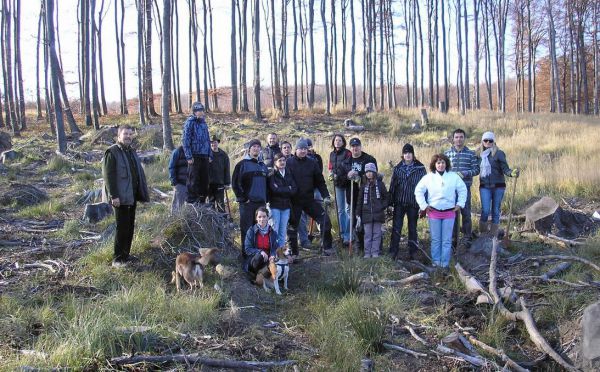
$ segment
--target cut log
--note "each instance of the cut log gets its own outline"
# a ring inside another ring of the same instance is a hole
[[[83,217],[84,220],[90,223],[96,223],[102,220],[113,213],[112,207],[108,203],[100,202],[102,203],[86,204],[85,207]]]
[[[483,300],[483,302],[480,302],[480,299],[478,299],[478,303],[493,303],[492,298],[477,279],[468,272],[457,262],[455,266],[459,279],[463,284],[466,288],[469,293],[474,294],[480,294],[487,297],[488,301]]]
[[[496,349],[480,341],[473,336],[468,333],[469,332],[464,332],[466,336],[470,342],[484,351],[490,354],[496,355],[496,356],[500,357],[503,362],[512,370],[518,372],[529,372],[529,370],[522,367],[510,358],[506,354],[502,349]]]
[[[429,274],[425,272],[420,272],[422,273],[415,274],[403,279],[399,280],[384,280],[380,281],[381,284],[388,285],[403,285],[410,284],[417,281],[424,280],[428,280],[429,278]]]
[[[397,345],[387,343],[383,343],[383,347],[388,350],[393,350],[402,352],[413,356],[416,358],[423,357],[427,357],[428,355],[424,353],[417,352]]]
[[[462,359],[468,362],[477,367],[482,367],[486,365],[486,361],[480,357],[474,357],[460,352],[451,348],[445,346],[441,345],[437,345],[436,351],[440,352],[440,353],[452,355]]]
[[[566,262],[562,262],[557,265],[544,274],[540,276],[541,280],[546,281],[551,278],[552,278],[562,272],[565,271],[570,268],[571,264],[572,263]]]
[[[141,363],[164,364],[174,363],[181,364],[198,364],[217,368],[236,369],[259,370],[275,367],[282,367],[296,364],[295,360],[271,361],[264,362],[252,361],[240,361],[216,359],[200,357],[198,353],[190,354],[159,355],[155,356],[151,355],[141,355],[129,357],[127,356],[112,358],[109,363],[120,366]]]

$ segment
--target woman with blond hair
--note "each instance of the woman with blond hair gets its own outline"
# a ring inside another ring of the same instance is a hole
[[[507,162],[505,153],[497,147],[495,140],[495,136],[493,132],[489,131],[483,134],[481,144],[477,150],[476,153],[481,162],[480,167],[480,186],[479,186],[481,205],[481,215],[479,225],[480,234],[484,235],[489,233],[492,237],[497,236],[500,218],[500,210],[506,187],[504,176],[518,177],[521,171],[517,168],[511,169]],[[491,223],[487,221],[491,212]]]

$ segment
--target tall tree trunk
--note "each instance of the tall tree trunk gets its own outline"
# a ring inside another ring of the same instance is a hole
[[[235,4],[235,0],[231,0],[231,21],[232,27],[230,39],[231,47],[231,73],[232,105],[232,112],[237,114],[238,102],[237,74],[237,52],[236,29],[236,19]]]
[[[47,5],[45,0],[42,0],[42,13],[43,23],[42,30],[43,28],[44,62],[44,84],[46,119],[48,125],[50,129],[53,136],[56,136],[56,129],[54,119],[53,108],[52,110],[53,103],[51,97],[51,89],[50,74],[49,72],[51,68],[50,66],[49,49],[47,20],[46,9]]]
[[[97,63],[97,39],[95,30],[97,29],[95,16],[96,0],[90,0],[90,4],[91,26],[91,51],[92,59],[91,63],[92,103],[93,119],[94,127],[96,130],[100,129],[99,118],[100,105],[98,95]]]
[[[449,92],[447,70],[447,51],[446,38],[445,15],[445,9],[446,7],[443,0],[441,6],[442,10],[441,14],[442,26],[442,34],[443,44],[442,48],[443,52],[443,66],[444,96],[444,103],[445,101],[444,108],[446,113],[449,106]]]
[[[287,0],[282,0],[282,11],[281,15],[282,19],[282,29],[281,34],[282,34],[279,54],[281,62],[280,61],[281,67],[280,69],[282,77],[282,99],[283,117],[288,119],[289,115],[289,96],[287,74],[287,36],[286,38],[287,30]]]
[[[422,24],[420,12],[420,6],[416,3],[416,15],[417,15],[416,19],[418,23],[419,40],[420,52],[420,62],[421,60],[420,67],[420,105],[423,106],[425,101],[424,82],[424,47],[422,29]]]
[[[356,112],[357,101],[356,96],[357,94],[356,89],[356,85],[355,76],[356,78],[355,69],[355,51],[356,47],[355,38],[355,29],[354,6],[354,1],[350,0],[350,5],[351,31],[352,36],[351,47],[351,75],[352,97],[352,103],[351,107],[352,113]]]
[[[347,108],[348,99],[347,98],[346,70],[346,57],[347,35],[346,23],[347,19],[347,12],[348,0],[342,0],[341,5],[341,15],[342,19],[341,26],[342,50],[341,67],[341,83],[342,87],[341,98],[342,104],[344,108]],[[336,66],[337,64],[337,56],[336,58]]]
[[[83,83],[83,90],[84,109],[86,126],[91,127],[92,125],[92,114],[90,98],[90,79],[91,77],[90,66],[90,4],[88,1],[82,0],[80,9],[81,11],[81,23],[82,21],[81,30],[81,72]]]
[[[14,0],[14,12],[15,32],[14,36],[15,40],[15,60],[16,76],[15,76],[18,94],[18,105],[20,121],[20,130],[26,130],[27,128],[25,110],[25,103],[23,83],[23,77],[21,59],[20,35],[21,23],[21,1],[17,0]]]
[[[577,36],[579,56],[579,64],[580,62],[579,72],[581,84],[581,88],[583,95],[582,99],[583,101],[583,115],[588,115],[590,111],[589,106],[588,74],[587,73],[587,51],[584,38],[584,25],[586,24],[586,20],[588,3],[582,2],[577,4]]]
[[[210,61],[212,76],[212,86],[214,91],[212,95],[213,99],[213,109],[219,111],[218,100],[218,94],[216,82],[215,66],[214,61],[214,54],[213,31],[213,23],[212,8],[212,4],[211,0],[208,1],[209,17],[210,43]]]
[[[427,30],[428,52],[428,80],[429,94],[428,103],[430,107],[434,105],[434,96],[435,92],[433,86],[434,88],[434,64],[435,60],[434,53],[434,44],[433,40],[434,36],[433,34],[435,5],[432,0],[426,0],[427,18]]]
[[[99,75],[100,97],[103,115],[108,115],[108,110],[105,96],[104,77],[103,61],[102,44],[102,24],[104,16],[103,14],[104,8],[104,0],[102,0],[98,14],[98,25],[96,30],[98,47],[98,57]]]
[[[465,65],[464,72],[464,93],[465,109],[471,109],[470,92],[469,66],[469,34],[468,19],[467,4],[467,0],[463,0],[464,22],[464,30],[465,52],[465,56],[464,61]],[[475,32],[477,33],[477,29]]]
[[[459,108],[461,115],[465,115],[466,106],[466,102],[463,69],[463,58],[461,22],[462,10],[461,0],[457,0],[456,5],[456,20],[458,59],[458,75],[457,88],[459,93],[458,98],[460,102]]]
[[[314,108],[315,92],[315,63],[314,40],[314,35],[313,31],[314,27],[314,0],[309,0],[308,11],[308,15],[309,19],[308,21],[310,41],[310,65],[311,71],[309,92],[308,105],[311,110]]]
[[[240,17],[241,19],[241,26],[243,34],[241,42],[240,65],[240,76],[241,110],[243,112],[249,112],[247,85],[247,41],[247,4],[248,0],[242,0],[242,9]]]
[[[594,30],[593,45],[593,49],[594,57],[593,55],[594,71],[594,115],[600,115],[600,77],[599,70],[600,68],[598,41],[599,28],[600,4],[596,1],[593,6],[593,22]]]
[[[6,88],[5,95],[6,97],[5,104],[8,110],[8,114],[6,119],[7,127],[11,127],[13,136],[18,137],[20,136],[20,126],[18,122],[16,112],[17,108],[15,103],[14,92],[11,42],[12,44],[11,31],[11,12],[9,0],[3,0],[3,6],[2,8],[4,16],[4,39],[2,43],[4,46],[5,72]]]
[[[485,64],[484,69],[484,77],[486,85],[486,89],[488,100],[488,106],[489,110],[493,110],[492,88],[491,83],[491,56],[489,38],[490,38],[489,31],[489,15],[488,0],[483,0],[484,10],[483,15],[484,29],[484,60]]]
[[[175,53],[175,68],[174,66],[175,73],[173,77],[174,81],[174,85],[176,88],[175,94],[177,105],[176,110],[178,114],[182,114],[183,112],[181,100],[181,91],[180,68],[180,58],[179,49],[180,45],[179,40],[180,40],[178,4],[178,0],[173,0],[173,4],[174,14],[172,14],[172,20],[174,17],[175,23],[175,47],[174,45]]]
[[[171,65],[172,61],[171,50],[171,0],[163,0],[163,38],[162,36],[163,59],[162,94],[162,106],[161,110],[162,116],[163,138],[163,149],[170,151],[174,150],[174,146],[172,136],[172,129],[169,115],[171,88]]]
[[[379,0],[379,11],[380,33],[379,37],[380,43],[379,41],[380,49],[379,60],[380,74],[379,78],[380,86],[380,102],[379,106],[380,110],[384,109],[385,90],[384,81],[384,58],[383,60],[384,52],[384,48],[383,39],[384,35],[383,28],[385,23],[384,22],[383,0]]]
[[[262,120],[260,95],[261,91],[260,82],[260,0],[254,0],[253,7],[252,25],[253,33],[253,52],[254,56],[253,60],[254,66],[254,79],[253,83],[254,87],[254,107],[256,120]]]
[[[36,102],[37,120],[43,119],[42,110],[41,98],[40,81],[40,48],[42,40],[42,27],[43,7],[43,3],[41,3],[39,16],[38,19],[38,27],[36,43]],[[1,102],[1,98],[0,100],[0,127],[3,127],[2,113]]]
[[[475,53],[475,87],[474,85],[475,93],[475,109],[479,110],[481,105],[480,98],[480,60],[479,29],[479,12],[481,7],[480,0],[473,0],[474,31],[475,37],[475,47],[474,45]]]
[[[208,53],[208,42],[207,13],[206,0],[202,0],[203,12],[203,83],[204,93],[203,91],[205,111],[210,111],[209,96],[209,88],[208,81],[209,83]]]
[[[144,60],[145,64],[144,73],[144,77],[146,97],[146,102],[148,113],[152,116],[158,117],[158,114],[155,109],[152,76],[152,8],[153,0],[144,0],[145,10],[145,19],[146,23],[145,32],[145,42],[144,49],[145,53]]]
[[[274,94],[275,108],[280,111],[282,110],[282,102],[280,81],[279,66],[277,55],[276,39],[275,6],[274,0],[270,0],[270,6],[271,14],[270,18],[272,31],[270,42],[271,48],[271,63],[272,75],[274,84],[273,88]]]
[[[410,56],[411,34],[411,27],[412,7],[411,0],[407,0],[403,2],[404,18],[405,37],[406,55],[405,65],[406,79],[406,103],[407,107],[412,107],[412,98],[410,86],[410,77],[409,73],[410,69]]]
[[[325,1],[321,1],[321,17],[323,26],[324,40],[324,57],[325,79],[326,103],[325,115],[330,115],[331,101],[329,83],[329,76],[328,59],[329,55],[328,45],[327,28],[325,8]]]
[[[333,64],[333,69],[329,69],[331,74],[332,72],[333,76],[332,82],[330,82],[330,86],[332,91],[332,96],[333,104],[336,105],[338,104],[338,59],[337,36],[337,30],[336,13],[335,0],[331,0],[331,18],[332,38],[330,58],[330,65]],[[331,62],[333,59],[333,63]]]
[[[57,72],[59,68],[55,45],[54,16],[54,0],[45,0],[47,8],[46,20],[48,31],[48,45],[50,57],[52,82],[52,89],[54,96],[54,104],[56,123],[57,145],[58,152],[65,154],[67,149],[67,144],[60,101],[60,88],[59,86]]]
[[[123,99],[123,77],[122,64],[119,32],[118,13],[119,5],[117,0],[115,0],[114,5],[114,14],[115,36],[115,40],[117,60],[118,74],[119,81],[120,101],[120,112],[122,116],[124,113],[124,109],[127,103]]]
[[[144,88],[144,67],[143,63],[144,47],[144,37],[143,33],[144,23],[144,15],[145,9],[143,4],[144,0],[136,0],[137,8],[137,28],[138,50],[137,66],[138,80],[138,106],[140,122],[141,127],[146,125],[146,104]]]
[[[123,109],[123,114],[128,116],[128,110],[126,90],[126,56],[125,51],[124,30],[125,8],[124,4],[124,0],[121,0],[120,4],[121,4],[120,34],[121,62],[121,72],[123,77],[121,82],[122,88],[122,101],[124,106]]]
[[[363,66],[363,84],[362,88],[363,104],[366,110],[368,106],[366,95],[367,90],[369,90],[371,86],[370,83],[370,77],[368,77],[370,66],[370,55],[368,47],[369,39],[369,29],[367,25],[367,20],[370,7],[368,6],[365,12],[365,1],[361,1],[362,28],[363,34],[363,59],[364,57]],[[367,81],[369,81],[369,85],[367,87]]]
[[[298,111],[298,86],[297,55],[297,50],[298,28],[296,12],[296,4],[295,0],[292,0],[292,6],[294,26],[293,58],[294,74],[294,92],[293,107],[293,111]]]

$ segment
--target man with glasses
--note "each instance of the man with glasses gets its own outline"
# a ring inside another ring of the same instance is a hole
[[[463,243],[467,248],[470,247],[472,239],[471,199],[471,186],[473,182],[473,177],[479,175],[480,169],[479,163],[476,155],[474,151],[465,146],[466,135],[465,131],[459,128],[454,131],[452,135],[452,140],[453,146],[444,153],[451,161],[451,172],[456,172],[463,180],[467,188],[467,199],[465,205],[457,215],[457,222],[460,212],[461,222],[460,227],[463,237]],[[459,223],[454,223],[453,242],[458,241],[458,233]]]

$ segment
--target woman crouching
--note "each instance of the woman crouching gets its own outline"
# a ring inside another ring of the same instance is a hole
[[[421,211],[421,216],[427,215],[429,221],[431,240],[431,254],[433,267],[440,267],[447,271],[449,265],[452,249],[451,242],[456,213],[465,206],[467,195],[466,185],[457,173],[450,171],[450,159],[443,154],[437,154],[432,157],[429,168],[431,172],[420,180],[415,189],[415,196]]]
[[[278,242],[278,237],[276,232],[268,223],[268,210],[264,207],[260,207],[256,210],[255,217],[257,223],[249,228],[246,234],[244,247],[246,256],[243,269],[254,277],[259,271],[269,263],[269,260],[273,260],[275,256]]]

